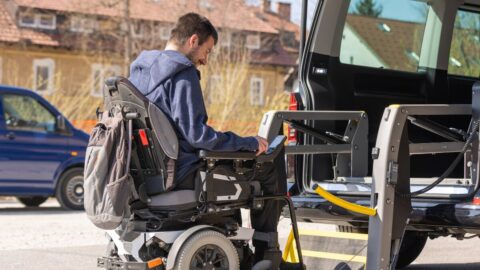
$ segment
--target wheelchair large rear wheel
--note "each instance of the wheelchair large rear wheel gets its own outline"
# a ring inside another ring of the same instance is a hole
[[[224,235],[218,232],[210,230],[204,230],[193,235],[184,243],[177,256],[177,262],[175,270],[203,269],[208,270],[239,270],[239,258],[235,246]]]

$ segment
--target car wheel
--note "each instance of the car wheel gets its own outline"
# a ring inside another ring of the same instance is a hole
[[[406,231],[404,236],[397,261],[396,268],[400,269],[405,267],[412,263],[421,253],[426,243],[428,238],[427,234],[413,231]]]
[[[202,269],[220,269],[239,270],[239,259],[237,251],[230,240],[228,239],[222,234],[218,232],[210,230],[205,230],[196,233],[186,241],[180,250],[177,256],[177,262],[175,270]]]
[[[84,203],[84,185],[83,168],[72,168],[62,174],[57,185],[56,197],[62,207],[62,208],[74,210],[83,210],[84,208],[83,201]]]
[[[49,197],[39,196],[29,196],[23,197],[17,197],[17,199],[23,204],[28,207],[37,207],[41,204],[45,202],[48,198]]]

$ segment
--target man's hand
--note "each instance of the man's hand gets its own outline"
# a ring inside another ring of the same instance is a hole
[[[268,149],[268,143],[266,139],[259,136],[254,137],[257,139],[259,146],[257,150],[257,151],[256,155],[258,156],[263,153]]]

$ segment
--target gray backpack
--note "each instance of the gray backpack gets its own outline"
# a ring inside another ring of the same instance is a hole
[[[102,118],[96,125],[91,133],[86,153],[84,176],[85,177],[84,184],[84,205],[87,216],[97,227],[107,230],[114,229],[120,225],[124,217],[128,211],[128,205],[130,197],[132,196],[133,180],[129,173],[131,143],[121,112],[111,116],[106,112],[102,114]]]

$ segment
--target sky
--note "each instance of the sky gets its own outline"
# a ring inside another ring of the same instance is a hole
[[[382,5],[383,9],[382,13],[380,17],[392,19],[411,21],[419,22],[424,20],[421,11],[420,11],[425,4],[420,2],[408,0],[376,0],[377,4]],[[279,2],[290,3],[292,4],[292,15],[291,20],[296,23],[300,25],[301,12],[301,8],[302,0],[272,0],[272,10],[276,7],[275,3]],[[309,5],[308,6],[309,19],[311,20],[316,4],[318,0],[308,0]],[[249,4],[255,5],[259,5],[263,0],[245,0]],[[353,8],[357,2],[362,0],[353,0],[349,7]]]

